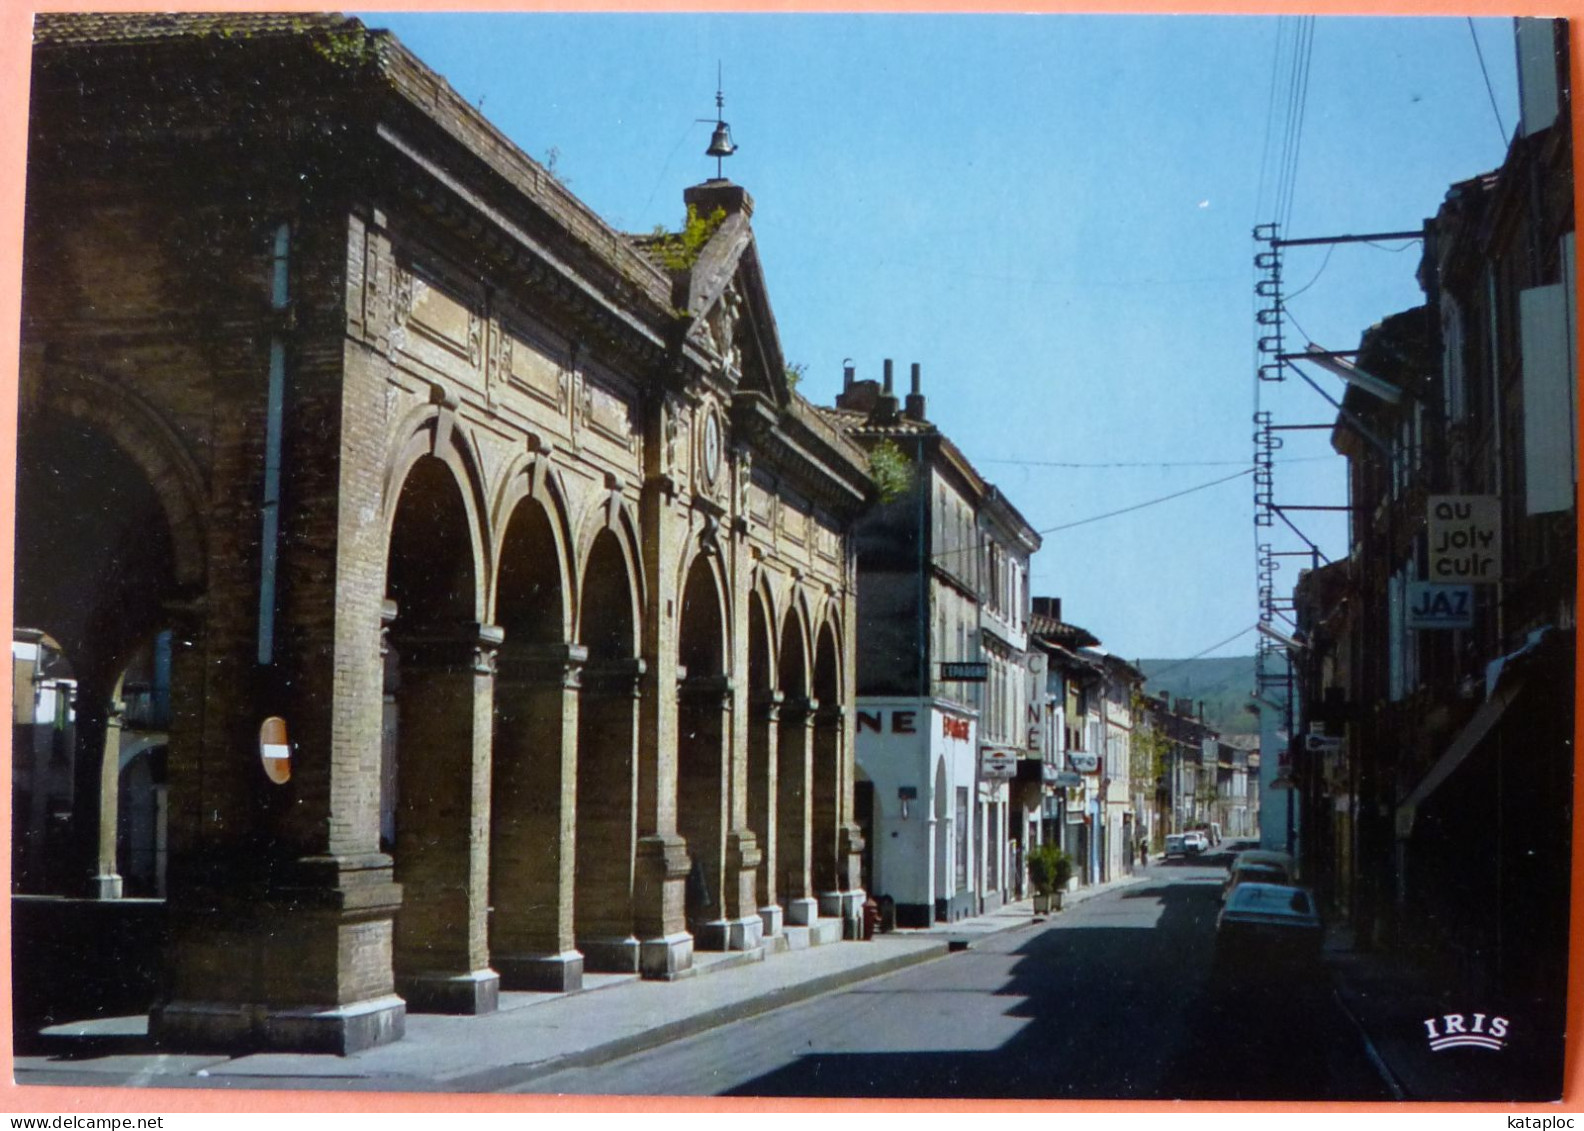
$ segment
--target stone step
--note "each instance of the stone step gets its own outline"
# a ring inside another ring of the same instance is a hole
[[[826,945],[842,941],[842,921],[838,918],[819,918],[806,929],[810,932],[810,945]]]
[[[694,951],[692,971],[696,974],[713,973],[757,962],[763,961],[766,955],[766,949],[763,945],[746,950],[734,951]]]

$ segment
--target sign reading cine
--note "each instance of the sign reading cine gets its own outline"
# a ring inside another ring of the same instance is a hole
[[[1436,583],[1467,584],[1494,584],[1501,580],[1501,519],[1499,499],[1493,495],[1437,495],[1428,497],[1428,575],[1425,580]]]

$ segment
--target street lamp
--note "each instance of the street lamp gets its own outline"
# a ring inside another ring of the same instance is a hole
[[[1273,640],[1284,647],[1291,650],[1303,650],[1308,647],[1307,643],[1298,637],[1288,635],[1266,623],[1261,622],[1256,625],[1257,630],[1263,635]]]
[[[1404,393],[1401,388],[1358,367],[1346,358],[1326,350],[1311,342],[1307,344],[1304,355],[1295,355],[1324,369],[1351,385],[1357,387],[1391,405],[1399,404]]]

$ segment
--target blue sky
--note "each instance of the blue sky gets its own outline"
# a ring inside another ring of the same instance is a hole
[[[1268,155],[1285,136],[1296,21],[1271,17],[810,15],[481,14],[365,13],[369,25],[388,28],[536,159],[545,160],[610,224],[635,233],[682,220],[682,189],[715,173],[706,156],[719,61],[736,153],[724,172],[755,196],[754,224],[786,356],[808,369],[800,392],[827,405],[839,390],[843,358],[877,378],[884,358],[921,363],[930,415],[1041,531],[1233,475],[1250,461],[1254,395],[1253,224],[1273,218],[1276,178]],[[1492,89],[1489,93],[1466,19],[1326,17],[1314,22],[1287,236],[1416,230],[1453,183],[1499,165],[1517,116],[1510,20],[1474,21]],[[1065,615],[1127,657],[1191,656],[1256,621],[1251,485],[1245,477],[1134,512],[1049,534],[1033,565],[1035,593],[1062,597]],[[1306,334],[1329,349],[1353,348],[1370,323],[1419,303],[1417,243],[1290,250],[1285,261],[1290,311]],[[1291,433],[1278,472],[1278,502],[1341,504],[1345,469],[1321,433]],[[1280,420],[1326,422],[1335,413],[1310,389],[1291,381],[1260,394]],[[1300,522],[1330,556],[1345,554],[1345,521],[1314,513]],[[1252,633],[1214,654],[1252,653]],[[1297,559],[1289,559],[1278,585],[1290,589]]]

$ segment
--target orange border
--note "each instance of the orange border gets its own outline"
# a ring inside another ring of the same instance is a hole
[[[18,1086],[12,1083],[10,983],[0,990],[0,1038],[6,1045],[0,1068],[0,1111],[64,1114],[315,1112],[487,1112],[608,1113],[774,1111],[789,1112],[1012,1112],[1141,1113],[1207,1112],[1556,1113],[1584,1110],[1584,1061],[1580,1051],[1584,1022],[1584,773],[1575,773],[1571,926],[1572,936],[1564,1092],[1562,1104],[1400,1104],[1134,1101],[1105,1101],[742,1100],[711,1098],[582,1097],[167,1089],[163,1088]],[[85,3],[0,4],[0,263],[6,266],[0,277],[0,469],[16,466],[16,387],[19,364],[20,286],[28,86],[32,12],[62,10],[324,10],[328,5],[289,0],[101,0]],[[1185,7],[1162,0],[867,0],[705,0],[375,0],[368,7],[381,10],[732,12],[736,11],[819,12],[883,11],[900,13],[1051,12],[1182,14]],[[1191,14],[1461,15],[1500,16],[1527,14],[1584,19],[1584,0],[1560,0],[1543,9],[1532,0],[1505,3],[1494,0],[1394,0],[1386,5],[1363,0],[1309,0],[1305,4],[1249,0],[1192,0]],[[11,561],[14,551],[15,476],[0,473],[0,560]],[[1572,91],[1584,94],[1584,42],[1577,22],[1571,28]],[[0,622],[10,623],[12,571],[0,570]],[[9,954],[10,916],[0,917],[0,955]],[[1575,214],[1584,216],[1584,179],[1575,174]],[[1576,665],[1575,692],[1584,704],[1584,665]],[[9,827],[10,790],[0,791],[0,813]],[[1575,721],[1575,751],[1584,745],[1583,712]],[[1584,97],[1574,98],[1575,138],[1584,112]],[[0,875],[9,878],[9,854],[4,854]]]

